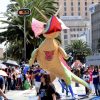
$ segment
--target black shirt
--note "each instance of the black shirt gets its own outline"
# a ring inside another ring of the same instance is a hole
[[[41,100],[53,100],[52,95],[53,94],[55,94],[55,89],[53,84],[47,85],[45,85],[41,84],[39,92],[39,97],[40,95]]]
[[[98,77],[93,78],[93,84],[98,84],[99,82],[99,72],[95,72],[95,71],[91,74],[93,75],[97,75]]]

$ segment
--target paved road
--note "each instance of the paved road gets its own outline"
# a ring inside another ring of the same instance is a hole
[[[17,91],[10,91],[6,93],[6,95],[9,99],[14,100],[37,100],[35,89],[34,88],[31,90],[19,91],[15,90]],[[100,100],[100,98],[93,99],[91,98],[96,97],[92,95],[91,94],[89,98],[84,98],[81,96],[79,96],[76,100]],[[67,97],[64,95],[63,94],[61,100],[73,100],[70,95],[70,97]],[[80,98],[81,99],[79,99],[79,98]]]
[[[9,99],[14,100],[37,100],[35,88],[34,86],[31,90],[27,90],[19,91],[18,90],[12,91],[7,92],[6,95]],[[72,99],[70,92],[69,95],[68,93],[69,97],[66,97],[65,93],[62,93],[61,87],[57,80],[56,80],[53,82],[56,88],[56,91],[60,93],[61,97],[62,97],[61,100],[72,100],[71,97]],[[82,95],[85,94],[85,87],[81,85],[78,86],[80,87],[75,87],[75,83],[73,82],[72,81],[72,86],[75,94]],[[76,100],[80,99],[81,100],[100,100],[100,98],[92,99],[92,98],[96,97],[92,95],[94,94],[90,94],[89,98],[81,96],[78,96],[76,95],[77,99]]]

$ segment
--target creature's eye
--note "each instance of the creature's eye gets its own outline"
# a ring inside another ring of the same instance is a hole
[[[47,24],[44,24],[44,28],[48,27],[47,26]]]

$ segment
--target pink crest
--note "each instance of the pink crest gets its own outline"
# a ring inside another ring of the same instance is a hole
[[[33,18],[32,21],[32,29],[35,35],[35,37],[38,37],[41,33],[42,35],[42,33],[44,29],[44,23],[37,20]]]

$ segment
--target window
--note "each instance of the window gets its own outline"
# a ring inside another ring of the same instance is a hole
[[[73,31],[76,31],[75,27],[74,29],[73,27]]]
[[[78,12],[78,16],[80,16],[80,12]]]
[[[72,39],[74,37],[76,37],[76,34],[71,34]]]
[[[87,6],[87,2],[85,2],[85,6]]]
[[[80,2],[78,2],[78,6],[80,6]]]
[[[85,11],[87,11],[87,7],[85,7]]]
[[[74,37],[72,33],[70,36],[73,37]]]
[[[63,33],[67,33],[67,29],[62,30],[65,32]]]
[[[82,28],[80,28],[80,31],[82,31]]]
[[[65,16],[68,14],[65,12],[64,15]]]
[[[64,35],[64,39],[67,39],[67,35]]]
[[[77,31],[79,31],[79,28],[77,28]]]
[[[71,6],[73,6],[73,2],[71,2]]]
[[[76,34],[74,34],[74,37],[76,37]]]
[[[66,2],[64,2],[64,6],[66,6]]]
[[[85,16],[87,16],[87,12],[85,12]]]
[[[72,16],[75,14],[72,12],[71,15]]]

